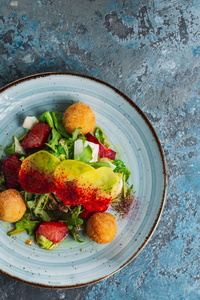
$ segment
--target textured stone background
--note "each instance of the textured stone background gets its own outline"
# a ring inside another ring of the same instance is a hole
[[[200,161],[199,157],[200,149],[199,133],[200,123],[200,0],[120,0],[81,0],[74,1],[68,0],[0,0],[0,87],[24,76],[47,71],[64,71],[90,75],[105,81],[116,87],[133,99],[149,118],[157,132],[164,149],[168,166],[169,184],[166,205],[159,225],[150,242],[134,261],[114,275],[96,284],[87,287],[70,290],[54,290],[37,288],[20,283],[0,273],[0,300],[25,299],[34,300],[52,299],[133,299],[146,300],[187,299],[195,300],[200,299],[200,213]]]

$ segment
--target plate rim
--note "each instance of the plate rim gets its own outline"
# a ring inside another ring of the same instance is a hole
[[[53,286],[51,285],[35,283],[33,282],[24,280],[16,276],[10,274],[0,269],[0,272],[16,280],[29,285],[38,287],[42,288],[57,289],[67,289],[78,288],[90,285],[98,282],[114,274],[119,271],[126,266],[139,255],[139,254],[148,243],[156,229],[162,215],[166,199],[168,181],[167,170],[167,166],[163,149],[161,143],[155,130],[153,126],[148,118],[145,114],[133,100],[125,94],[110,84],[102,80],[96,78],[92,76],[75,73],[67,72],[62,72],[57,71],[53,72],[46,72],[38,73],[20,78],[20,79],[15,80],[0,88],[0,95],[7,90],[24,82],[29,81],[35,79],[47,77],[56,75],[71,76],[88,79],[95,82],[100,84],[109,88],[126,100],[140,115],[143,119],[149,128],[155,139],[160,155],[162,161],[162,165],[164,180],[164,185],[161,204],[155,220],[145,240],[141,246],[133,256],[127,261],[125,263],[109,274],[90,282],[77,284],[78,285],[65,285],[61,286],[57,285]]]

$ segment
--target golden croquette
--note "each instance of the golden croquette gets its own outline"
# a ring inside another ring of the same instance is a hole
[[[23,199],[18,191],[14,189],[9,189],[0,193],[0,220],[7,222],[15,222],[21,219],[23,216],[26,210],[26,205]]]
[[[117,232],[117,224],[115,218],[112,214],[104,212],[97,212],[92,215],[87,222],[86,227],[86,231],[90,239],[94,241],[99,244],[104,244],[112,242]]]
[[[71,134],[78,128],[81,127],[81,131],[83,134],[87,134],[89,132],[93,131],[96,122],[96,118],[95,114],[91,108],[86,104],[85,103],[77,102],[72,105],[65,111],[63,120],[66,131]]]

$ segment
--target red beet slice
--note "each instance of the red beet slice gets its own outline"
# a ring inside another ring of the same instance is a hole
[[[105,212],[108,208],[112,201],[112,199],[111,197],[107,197],[103,196],[96,199],[92,199],[83,203],[84,208],[89,212],[91,213],[98,212]]]
[[[106,157],[112,160],[115,160],[116,152],[113,150],[106,147],[94,136],[90,133],[88,133],[85,135],[87,140],[90,142],[92,142],[96,144],[99,144],[99,153],[98,153],[100,158]]]
[[[60,160],[48,152],[43,150],[41,150],[29,156],[23,161],[19,174],[19,178],[22,188],[28,192],[33,193],[50,193],[55,192],[56,189],[54,181],[54,171],[56,167],[60,162]]]
[[[19,173],[21,166],[22,162],[16,154],[12,155],[3,162],[3,171],[7,187],[10,188],[14,188],[18,186],[19,184]]]
[[[23,140],[21,143],[21,146],[25,149],[30,149],[39,148],[45,145],[45,143],[47,143],[49,135],[52,129],[48,124],[42,122],[38,122],[28,134]]]
[[[88,220],[94,213],[93,208],[93,204],[91,204],[91,207],[92,211],[89,211],[86,209],[85,208],[81,214],[81,216],[84,220]],[[99,207],[99,210],[97,211],[101,211],[104,212],[108,209],[109,205],[105,205],[101,203]],[[86,205],[87,207],[87,204]]]
[[[81,213],[81,217],[86,220],[88,220],[89,219],[92,214],[93,216],[93,212],[87,211],[89,210],[83,209],[85,210]]]
[[[69,228],[67,226],[64,222],[44,222],[40,224],[36,231],[36,234],[42,235],[52,242],[55,243],[59,242],[60,241],[65,237],[67,236],[69,232]]]

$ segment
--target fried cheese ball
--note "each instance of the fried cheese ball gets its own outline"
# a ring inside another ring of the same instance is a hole
[[[81,131],[83,134],[87,134],[89,132],[93,131],[94,127],[95,127],[96,119],[95,115],[93,111],[87,104],[79,102],[77,102],[72,105],[65,111],[63,120],[66,131],[71,134],[79,127],[82,127]]]
[[[14,189],[9,189],[0,193],[0,220],[7,222],[15,222],[21,219],[23,216],[26,210],[26,205],[23,199],[18,191]]]
[[[117,230],[117,224],[115,218],[112,214],[104,212],[97,212],[92,215],[87,222],[86,227],[86,231],[90,239],[94,241],[99,244],[104,244],[112,242],[115,237]]]

